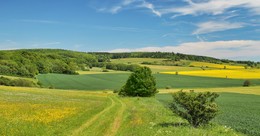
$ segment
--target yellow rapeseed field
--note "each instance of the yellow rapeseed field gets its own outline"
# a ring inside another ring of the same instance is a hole
[[[243,69],[245,70],[208,70],[190,71],[180,71],[177,73],[181,75],[198,76],[213,77],[224,78],[241,79],[260,79],[260,70],[258,69],[253,69],[247,70]],[[161,72],[164,74],[176,74],[176,72]]]
[[[191,61],[190,66],[201,67],[215,68],[220,69],[224,69],[224,67],[227,69],[244,69],[244,66],[240,66],[225,64],[218,64],[203,62],[192,62]]]

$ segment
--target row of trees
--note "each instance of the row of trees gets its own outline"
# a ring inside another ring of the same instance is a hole
[[[106,58],[108,61],[108,58],[114,59],[125,58],[164,58],[175,61],[184,60],[199,61],[213,63],[221,64],[222,63],[232,63],[245,64],[251,67],[258,67],[256,66],[260,65],[260,62],[246,61],[236,61],[225,59],[219,59],[211,57],[204,56],[190,55],[180,53],[168,52],[132,52],[130,53],[90,53],[99,56],[103,56],[100,58]]]

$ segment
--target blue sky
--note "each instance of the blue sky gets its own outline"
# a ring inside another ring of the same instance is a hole
[[[4,50],[9,49],[34,48],[59,48],[80,51],[105,51],[116,52],[147,51],[178,52],[190,54],[202,55],[239,60],[249,60],[260,61],[260,2],[257,0],[61,0],[0,0],[0,49]]]

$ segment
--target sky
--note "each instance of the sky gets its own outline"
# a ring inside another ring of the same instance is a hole
[[[99,51],[114,52],[129,52],[148,51],[175,52],[198,55],[209,56],[223,59],[244,60],[260,61],[260,0],[0,0],[0,50],[39,48],[45,48],[66,49],[87,52]]]

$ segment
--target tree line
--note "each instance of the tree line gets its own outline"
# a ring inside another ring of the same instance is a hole
[[[185,60],[196,61],[214,63],[218,64],[225,63],[230,63],[245,64],[251,67],[256,67],[260,65],[260,62],[248,61],[237,61],[225,59],[219,59],[211,57],[194,55],[184,54],[180,53],[168,52],[139,52],[121,53],[94,53],[94,52],[90,54],[94,54],[104,59],[105,58],[109,60],[109,58],[111,59],[130,58],[163,58],[174,61]]]
[[[214,63],[225,63],[232,62],[242,64],[246,64],[251,67],[256,66],[260,64],[252,61],[241,61],[223,60],[210,57],[190,55],[183,54],[179,53],[153,52],[143,52],[121,53],[106,53],[92,52],[88,53],[57,49],[22,49],[20,50],[16,50],[0,51],[0,75],[6,75],[26,77],[33,77],[38,74],[52,73],[69,74],[77,74],[77,70],[88,70],[94,67],[100,67],[106,69],[118,70],[123,71],[134,71],[140,66],[132,64],[115,64],[110,62],[110,59],[129,58],[163,58],[174,61],[185,60],[200,61]]]

